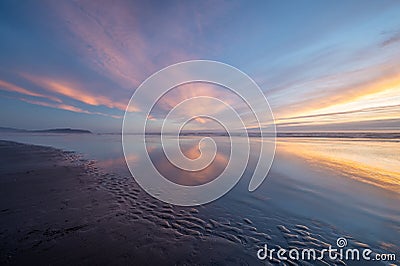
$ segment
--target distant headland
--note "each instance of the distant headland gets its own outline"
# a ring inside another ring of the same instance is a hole
[[[36,130],[29,130],[21,129],[6,127],[0,127],[0,132],[4,132],[29,133],[73,133],[88,134],[92,134],[92,132],[88,130],[81,129],[61,128],[50,129]]]

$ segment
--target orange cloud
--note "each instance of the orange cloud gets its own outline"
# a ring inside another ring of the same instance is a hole
[[[147,117],[148,120],[152,120],[153,121],[158,120],[152,115],[150,113]]]
[[[59,99],[55,97],[34,92],[31,91],[13,84],[2,80],[0,80],[0,89],[1,89],[12,92],[17,92],[17,93],[35,97],[45,98],[51,100],[55,102],[61,103],[62,101]]]
[[[399,118],[398,107],[400,104],[400,72],[387,71],[387,67],[381,66],[377,66],[363,70],[359,73],[333,77],[332,80],[320,80],[315,82],[312,86],[319,86],[323,87],[331,82],[344,84],[328,91],[321,90],[321,96],[317,95],[312,99],[307,99],[301,102],[296,103],[290,111],[282,112],[277,116],[276,123],[284,125],[290,124],[297,125],[329,124],[343,122],[352,122],[367,121],[381,119],[386,119]],[[360,74],[372,77],[367,80],[354,85],[347,85],[358,78]],[[376,73],[383,73],[377,77]]]
[[[98,112],[93,112],[79,108],[74,106],[61,103],[51,103],[40,101],[31,100],[24,98],[19,98],[19,100],[32,104],[48,107],[65,110],[73,112],[89,114],[93,114],[105,116],[109,117],[118,118],[118,119],[123,118],[120,116],[116,116],[102,113]]]
[[[195,120],[200,123],[203,124],[205,124],[207,122],[206,119],[205,119],[201,117],[196,117]]]
[[[40,77],[34,76],[27,74],[21,74],[23,77],[41,87],[51,92],[59,94],[84,103],[90,105],[94,106],[98,106],[102,105],[111,108],[116,108],[120,110],[125,111],[127,104],[119,102],[116,102],[102,95],[94,94],[84,90],[81,85],[73,84],[72,82],[60,81],[44,77]],[[138,107],[130,106],[128,112],[134,112],[138,111]]]
[[[207,96],[215,98],[222,100],[229,105],[232,106],[239,100],[233,98],[238,96],[220,86],[204,82],[195,82],[182,85],[175,88],[166,94],[161,98],[159,103],[161,108],[165,110],[170,110],[183,101],[192,98],[202,96]],[[193,116],[201,114],[219,113],[225,109],[211,104],[212,102],[210,99],[210,103],[202,106],[198,105],[191,106],[191,108],[181,111],[185,114],[188,114]]]
[[[395,73],[397,74],[391,75],[383,76],[377,79],[372,80],[357,86],[349,87],[341,89],[339,93],[328,98],[326,101],[332,103],[328,105],[313,111],[313,113],[319,113],[323,112],[327,110],[339,110],[343,111],[343,107],[344,107],[350,103],[360,102],[359,106],[362,107],[366,105],[362,105],[366,97],[376,95],[389,90],[395,90],[393,95],[399,95],[400,89],[400,73]]]

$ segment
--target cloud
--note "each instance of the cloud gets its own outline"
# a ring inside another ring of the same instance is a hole
[[[187,59],[193,58],[193,54],[184,49],[175,49],[182,46],[188,41],[188,37],[192,35],[191,29],[185,28],[185,24],[178,23],[176,17],[172,19],[167,10],[158,10],[157,15],[144,3],[133,5],[128,1],[118,1],[114,3],[106,2],[102,4],[88,1],[84,2],[49,2],[51,10],[57,14],[60,23],[68,33],[66,40],[83,60],[91,69],[112,80],[122,89],[131,89],[138,86],[146,78],[163,67]],[[181,13],[173,12],[174,16],[182,17]],[[164,36],[163,40],[158,40],[158,36]],[[177,42],[182,44],[170,47]],[[168,27],[168,31],[162,30]],[[153,16],[157,16],[156,21]],[[148,16],[152,16],[151,20]],[[148,25],[152,23],[156,25]]]
[[[83,2],[64,2],[60,3],[52,3],[53,10],[58,13],[61,21],[71,33],[73,37],[69,39],[70,43],[78,52],[95,70],[108,77],[124,88],[140,85],[141,75],[148,66],[150,61],[145,55],[146,45],[137,31],[135,17],[125,6],[117,5],[109,6],[100,10],[97,3]]]
[[[336,120],[337,120],[339,116],[344,116],[351,115],[349,116],[360,114],[362,115],[365,114],[371,119],[373,119],[376,117],[371,117],[371,114],[377,114],[382,113],[388,115],[386,114],[391,113],[397,116],[400,112],[400,103],[399,105],[383,106],[366,108],[357,110],[345,111],[333,113],[325,113],[310,115],[301,116],[284,118],[280,118],[279,120],[279,124],[291,124],[291,122],[282,122],[285,121],[292,120],[297,121],[295,120],[308,121],[306,120],[313,121],[318,121],[320,118],[319,122],[323,121],[323,118],[327,117],[328,118],[332,118]]]
[[[177,87],[173,89],[163,96],[158,103],[159,109],[166,111],[170,110],[183,101],[189,99],[196,97],[202,96],[206,96],[222,100],[229,105],[233,105],[238,103],[238,99],[235,99],[236,95],[221,86],[205,82],[194,82],[192,83],[188,83]],[[204,106],[195,105],[188,109],[182,110],[182,114],[195,116],[194,115],[198,114],[213,114],[223,111],[223,109],[217,107],[209,104],[210,105],[202,105]]]
[[[388,38],[384,40],[381,44],[382,47],[384,47],[392,45],[400,42],[400,31],[397,31]]]
[[[21,74],[21,76],[37,85],[50,92],[68,97],[86,104],[94,106],[105,106],[109,108],[115,108],[124,111],[127,107],[128,100],[126,100],[126,103],[122,102],[114,101],[105,96],[90,92],[84,89],[84,86],[71,81],[57,80],[45,77],[41,77],[35,76],[28,74]],[[130,105],[129,112],[135,112],[139,110],[135,107]]]
[[[115,118],[120,119],[123,117],[119,116],[111,115],[99,112],[93,112],[79,108],[74,106],[61,103],[52,103],[40,101],[32,100],[24,98],[18,98],[18,99],[27,103],[33,104],[41,106],[49,107],[78,113],[91,114],[100,115]]]
[[[220,117],[227,117],[231,112],[227,105],[234,109],[242,119],[244,125],[249,126],[257,124],[253,112],[241,98],[229,89],[218,85],[206,82],[193,82],[184,84],[174,88],[161,97],[154,107],[151,113],[153,118],[163,121],[167,114],[174,109],[175,114],[173,120],[176,123],[188,122],[186,127],[195,130],[212,130],[216,129],[220,130],[225,130],[221,125],[212,119],[203,116]],[[234,128],[241,128],[242,124],[237,122],[231,121]],[[215,103],[215,98],[225,103],[226,105]],[[190,99],[194,99],[190,104],[184,102]],[[198,96],[203,98],[199,101],[195,100]],[[142,104],[149,104],[143,101]]]
[[[66,104],[62,102],[60,98],[49,95],[33,92],[29,90],[8,82],[0,80],[0,89],[28,96],[46,99],[53,102],[47,102],[33,99],[29,99],[25,97],[17,97],[17,99],[28,103],[48,107],[80,113],[100,115],[119,119],[123,116],[119,116],[85,110],[75,106]],[[61,85],[56,84],[55,87],[63,90],[67,93],[59,93],[62,95],[72,95],[70,96],[81,94],[81,91],[77,90],[70,89]],[[93,105],[98,105],[96,100],[90,100],[87,95],[84,95],[84,98]],[[120,103],[113,105],[118,107],[122,110],[125,110],[126,106]],[[112,106],[111,104],[108,105]]]
[[[1,80],[0,81],[0,89],[8,91],[35,97],[44,98],[51,100],[55,102],[61,103],[62,101],[58,98],[48,95],[46,95],[28,90],[24,88],[18,86],[14,84]]]
[[[322,124],[343,122],[395,118],[398,113],[393,112],[394,106],[400,105],[400,68],[397,54],[390,57],[381,59],[381,62],[374,62],[364,66],[357,66],[362,62],[357,62],[356,69],[316,78],[296,84],[277,93],[281,98],[283,94],[290,100],[285,103],[283,99],[279,102],[282,104],[274,109],[277,123],[317,123]]]
[[[399,40],[399,32],[394,30],[398,21],[387,19],[396,9],[396,5],[375,5],[344,4],[329,8],[316,7],[318,12],[307,7],[294,9],[274,4],[262,4],[249,7],[244,3],[217,3],[205,1],[183,4],[118,1],[110,2],[99,0],[101,2],[81,1],[50,1],[46,4],[28,4],[27,8],[12,4],[3,4],[12,16],[6,16],[0,28],[4,40],[0,44],[2,61],[0,65],[1,89],[23,95],[32,103],[78,112],[105,111],[113,114],[124,111],[133,90],[151,74],[171,64],[190,59],[210,59],[230,63],[261,81],[279,124],[303,124],[344,122],[373,119],[388,119],[396,115],[390,106],[396,105],[396,87],[399,83],[400,59],[396,44]],[[203,95],[219,98],[238,109],[241,115],[247,115],[247,107],[235,98],[207,85],[197,86],[172,92],[159,102],[158,107],[149,117],[154,123],[175,105],[185,99]],[[197,115],[203,112],[225,112],[214,108],[211,103],[182,110],[182,115]],[[354,7],[361,11],[354,16],[343,16],[343,12],[350,14]],[[197,123],[206,127],[211,124],[199,118]],[[251,21],[243,17],[243,9],[252,16]],[[282,23],[282,14],[286,14],[290,19]],[[128,111],[141,112],[138,105]],[[339,23],[329,23],[340,19]]]
[[[298,131],[311,132],[318,132],[331,131],[335,132],[348,131],[361,131],[365,132],[374,131],[391,131],[398,132],[400,129],[400,118],[394,118],[392,119],[380,119],[376,120],[374,119],[363,121],[344,121],[338,120],[327,123],[319,122],[318,121],[314,122],[304,122],[282,123],[277,124],[277,132],[294,132]]]

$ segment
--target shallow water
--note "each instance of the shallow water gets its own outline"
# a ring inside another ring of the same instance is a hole
[[[149,197],[144,193],[139,194],[150,206],[154,213],[144,214],[147,206],[142,206],[138,215],[146,216],[162,224],[166,221],[171,226],[182,232],[205,235],[217,235],[245,245],[248,249],[253,250],[264,243],[272,243],[279,246],[314,245],[335,244],[336,238],[343,236],[351,240],[353,246],[363,246],[363,242],[375,250],[398,252],[400,244],[400,148],[400,142],[393,140],[298,138],[278,138],[275,159],[268,177],[256,191],[251,193],[247,190],[251,174],[254,168],[256,159],[253,152],[247,168],[238,184],[227,194],[216,201],[206,205],[194,208],[174,208],[175,212],[168,211],[169,206]],[[78,135],[3,133],[0,138],[25,143],[45,145],[78,152],[88,159],[96,161],[96,166],[106,172],[115,174],[112,180],[104,182],[123,197],[133,196],[133,200],[139,197],[137,186],[131,178],[122,151],[120,135]],[[229,160],[229,139],[225,137],[214,137],[219,149],[214,162],[204,170],[199,172],[186,173],[171,165],[162,152],[159,136],[148,136],[148,149],[150,157],[157,168],[173,182],[188,185],[197,185],[209,182],[221,173]],[[184,137],[181,148],[186,156],[196,158],[199,154],[197,147],[200,137]],[[140,164],[143,159],[133,153],[128,159],[135,164]],[[138,141],[138,136],[129,135],[129,142],[134,143]],[[251,138],[251,145],[257,149],[258,138]],[[235,137],[233,141],[242,142],[242,137]],[[191,214],[186,216],[176,215],[180,213]],[[135,201],[125,201],[128,206]]]

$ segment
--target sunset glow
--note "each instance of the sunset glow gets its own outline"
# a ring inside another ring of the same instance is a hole
[[[5,2],[3,10],[14,10],[19,15],[2,14],[0,21],[0,31],[4,37],[0,47],[1,64],[0,71],[0,92],[4,124],[11,127],[35,127],[35,117],[25,122],[23,118],[10,120],[10,114],[19,115],[16,109],[28,111],[36,110],[41,114],[46,114],[49,128],[58,119],[49,112],[49,108],[63,110],[63,115],[75,121],[71,126],[86,127],[102,132],[115,132],[120,130],[123,115],[132,93],[148,76],[169,65],[187,60],[210,58],[231,64],[245,72],[257,82],[270,102],[279,131],[399,130],[400,121],[400,60],[399,3],[388,1],[386,5],[374,2],[360,6],[355,3],[342,3],[332,6],[315,6],[313,12],[302,6],[294,8],[266,3],[248,7],[243,3],[192,3],[175,9],[122,1],[115,5],[105,3],[98,9],[93,2],[67,2],[38,5],[29,2],[26,9],[18,9],[16,3]],[[212,84],[185,84],[159,101],[158,113],[152,114],[152,120],[155,124],[161,110],[168,111],[184,99],[200,95],[209,95],[237,105],[240,113],[246,116],[248,111],[238,99]],[[195,114],[204,109],[210,110],[213,106],[194,106],[187,112]],[[243,19],[237,14],[244,9],[252,13],[252,19]],[[293,19],[285,21],[275,14],[278,10]],[[211,125],[200,119],[198,124],[207,130]],[[132,107],[127,111],[140,113],[140,108]],[[247,117],[249,128],[253,127],[252,117]],[[151,9],[152,15],[151,23],[147,18]],[[322,17],[330,23],[320,23]],[[359,11],[349,14],[354,7]],[[263,33],[254,35],[252,31]]]

